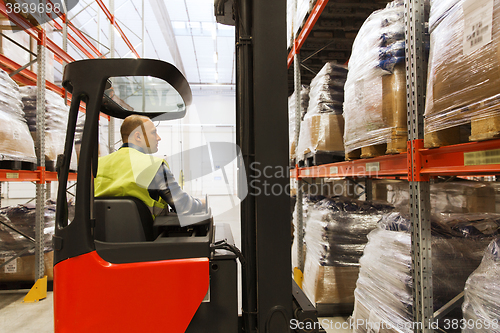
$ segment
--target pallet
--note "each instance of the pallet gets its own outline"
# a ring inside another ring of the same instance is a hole
[[[0,169],[13,170],[20,170],[35,171],[37,168],[37,164],[32,162],[17,160],[1,160],[0,163]]]
[[[304,160],[298,162],[299,167],[309,167],[338,162],[345,160],[345,156],[344,152],[331,152],[318,151],[314,152],[310,152],[304,155]]]
[[[386,143],[362,147],[358,149],[352,151],[346,154],[346,160],[367,159],[386,155],[390,155],[402,153],[407,151],[407,136],[399,134],[393,134],[390,140]]]
[[[474,141],[477,140],[471,140],[471,124],[465,124],[437,131],[424,134],[424,148],[435,148],[452,145],[469,142],[469,140]]]

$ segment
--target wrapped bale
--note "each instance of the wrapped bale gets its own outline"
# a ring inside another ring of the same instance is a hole
[[[347,74],[347,69],[343,66],[329,62],[323,66],[321,70],[311,82],[309,96],[309,104],[300,128],[299,140],[296,152],[298,161],[304,160],[306,154],[313,153],[333,153],[334,155],[343,157],[343,144],[344,122],[342,115],[342,106],[344,99],[343,89]]]
[[[351,199],[344,197],[324,198],[309,209],[305,230],[306,254],[304,269],[303,289],[306,294],[313,304],[330,307],[334,306],[332,311],[351,311],[354,303],[354,290],[359,268],[359,260],[366,244],[368,233],[375,228],[383,213],[393,208],[389,205]]]
[[[25,254],[12,261],[0,270],[0,281],[4,282],[19,281],[33,281],[35,278],[35,266],[34,243],[5,225],[11,226],[30,237],[35,238],[35,230],[36,208],[35,204],[27,204],[4,208],[0,212],[0,251],[0,263],[5,262],[15,255],[25,250],[30,250]],[[44,250],[45,272],[49,279],[53,280],[53,256],[52,237],[54,234],[56,205],[54,201],[50,200],[46,202],[44,213]],[[69,203],[68,208],[70,219],[74,214],[74,205]]]
[[[6,160],[11,161],[22,161],[36,164],[36,158],[33,139],[30,135],[27,123],[24,117],[23,107],[19,90],[19,86],[12,80],[6,72],[0,69],[0,118],[2,125],[0,128],[0,161]]]
[[[288,98],[289,116],[289,130],[290,152],[290,158],[293,159],[295,158],[295,139],[296,117],[296,97],[295,92]],[[301,98],[301,121],[302,121],[307,110],[309,102],[309,85],[302,85],[300,94]]]
[[[349,70],[345,87],[344,117],[345,121],[345,150],[348,159],[373,157],[389,153],[397,153],[406,151],[407,129],[406,84],[404,29],[404,1],[395,1],[388,4],[386,8],[372,13],[364,23],[360,29],[353,44],[352,53],[348,66]]]
[[[500,136],[500,0],[467,1],[461,0],[432,0],[431,5],[430,21],[431,39],[431,48],[426,99],[425,124],[425,147],[444,146],[461,142],[460,125],[471,124],[470,141],[491,139]]]
[[[481,264],[471,275],[466,282],[464,294],[464,302],[462,306],[463,318],[466,322],[465,328],[461,332],[468,333],[478,333],[482,332],[487,333],[496,333],[500,332],[500,325],[499,321],[500,315],[500,307],[498,301],[500,298],[500,286],[498,278],[500,274],[500,239],[496,239],[490,243],[483,257]]]
[[[298,240],[297,213],[297,205],[300,203],[296,201],[292,217],[293,234],[292,251],[292,267],[294,268],[299,267],[298,258]],[[308,219],[309,213],[316,203],[326,198],[323,195],[315,196],[308,195],[303,197],[302,206],[303,219],[302,217],[303,225],[303,231],[305,234],[306,224]],[[304,249],[304,254],[303,261],[305,258],[305,242],[301,245]]]
[[[430,185],[431,213],[496,213],[496,194],[495,189],[490,182],[485,182],[462,180],[455,180],[457,181],[434,183]],[[409,185],[407,181],[397,180],[383,181],[377,181],[374,186],[374,199],[387,201],[402,211],[407,211],[410,202],[409,189]]]
[[[49,169],[55,169],[55,163],[57,160],[57,156],[64,153],[64,148],[66,137],[67,124],[69,112],[69,107],[64,103],[64,99],[55,92],[46,89],[45,94],[45,139],[45,160]],[[24,86],[20,90],[24,107],[25,116],[32,136],[35,141],[37,137],[36,126],[36,115],[37,93],[38,88],[35,86]],[[73,150],[70,167],[71,170],[76,170],[77,164],[76,152]]]
[[[307,15],[314,4],[316,0],[297,0],[297,8],[295,8],[295,2],[293,1],[287,0],[287,47],[291,47],[293,44],[293,40],[294,36],[298,33]]]
[[[411,225],[409,219],[399,213],[391,213],[384,216],[376,229],[368,235],[368,243],[360,260],[360,272],[355,291],[355,309],[353,315],[354,333],[369,332],[370,326],[385,327],[379,332],[413,332],[416,324],[413,320],[413,306],[411,264]],[[500,215],[494,214],[442,214],[432,218],[432,280],[434,309],[439,309],[463,290],[467,278],[478,266],[485,248],[492,239],[497,236],[500,225]],[[458,318],[462,315],[452,312],[449,316]]]

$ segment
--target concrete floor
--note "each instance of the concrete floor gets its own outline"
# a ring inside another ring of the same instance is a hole
[[[22,303],[23,298],[27,294],[28,290],[20,290],[16,291],[0,291],[0,332],[5,333],[54,333],[53,312],[53,293],[48,291],[47,298],[36,303]],[[319,321],[323,326],[327,333],[351,333],[352,331],[348,329],[341,329],[346,326],[345,322],[346,318],[340,317],[332,318],[320,318]]]

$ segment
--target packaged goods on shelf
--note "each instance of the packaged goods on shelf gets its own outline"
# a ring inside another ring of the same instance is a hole
[[[406,77],[405,62],[404,21],[404,1],[396,1],[388,4],[386,8],[372,13],[361,27],[353,44],[352,53],[348,66],[349,70],[345,87],[345,99],[344,108],[345,130],[344,139],[347,158],[370,157],[382,155],[386,153],[396,153],[406,151],[407,133]]]
[[[69,107],[64,103],[64,99],[55,92],[46,89],[45,94],[45,160],[52,162],[57,161],[57,156],[64,153],[64,148],[66,137],[67,124],[69,112]],[[35,141],[37,136],[36,127],[37,86],[26,86],[20,88],[24,109],[26,119],[31,133]],[[73,149],[70,168],[72,170],[76,170],[77,162],[76,153]]]
[[[289,118],[289,130],[290,152],[290,158],[295,158],[295,139],[296,117],[296,97],[295,92],[288,98]],[[309,85],[302,85],[301,88],[301,122],[307,110],[309,102]]]
[[[368,243],[360,260],[360,271],[355,292],[356,305],[353,315],[354,333],[368,332],[367,323],[398,329],[389,329],[383,332],[413,332],[413,306],[411,264],[411,224],[408,218],[400,213],[394,212],[383,216],[376,229],[368,235]],[[498,236],[500,225],[500,214],[441,214],[433,216],[431,224],[433,306],[436,311],[464,290],[466,279],[479,265],[485,249],[492,240]],[[458,313],[449,313],[451,318],[462,318],[459,310]]]
[[[2,263],[19,253],[27,249],[31,249],[28,252],[14,260],[6,266],[0,269],[0,281],[33,281],[35,277],[35,254],[34,244],[28,239],[0,222],[0,263]],[[0,221],[20,231],[24,234],[35,239],[36,204],[25,204],[4,208],[0,212]],[[49,279],[53,279],[52,266],[52,257],[53,253],[52,242],[52,236],[54,235],[55,219],[55,212],[56,206],[54,201],[48,200],[45,205],[44,214],[44,245],[45,273]],[[74,205],[70,202],[68,206],[68,214],[71,219],[74,215]]]
[[[500,299],[500,286],[498,278],[500,274],[500,239],[496,239],[490,243],[484,255],[480,265],[470,276],[466,282],[464,294],[464,301],[462,306],[463,318],[467,324],[461,332],[468,333],[489,333],[493,332],[496,333],[500,332],[500,326],[499,322],[500,314],[500,307],[497,300]]]
[[[367,242],[367,234],[375,228],[383,213],[391,210],[392,206],[386,204],[357,200],[344,197],[333,197],[324,199],[309,207],[305,231],[306,254],[304,268],[303,290],[313,304],[332,304],[345,306],[348,310],[354,303],[354,290],[359,268],[359,259]]]
[[[430,19],[431,45],[426,100],[425,123],[425,147],[434,147],[460,143],[460,125],[470,124],[471,129],[470,141],[485,140],[500,136],[500,46],[500,0],[477,1],[447,0],[432,0],[431,5]]]
[[[430,187],[431,213],[492,213],[497,212],[496,207],[497,196],[494,188],[490,182],[486,182],[462,180],[455,180],[457,181],[432,183]],[[408,182],[403,180],[376,180],[374,187],[374,199],[381,200],[385,200],[399,209],[403,211],[408,209],[410,201]]]
[[[342,153],[344,149],[343,144],[344,120],[342,116],[342,106],[344,99],[343,88],[346,80],[347,70],[344,66],[339,65],[329,62],[323,66],[321,70],[311,82],[309,96],[309,104],[300,128],[299,142],[297,147],[296,154],[298,160],[303,160],[305,155],[309,153],[324,152],[329,152]]]
[[[293,225],[293,232],[292,255],[292,267],[299,267],[298,260],[298,244],[297,242],[298,238],[297,215],[297,205],[300,203],[297,201],[294,208],[292,221]],[[305,227],[307,222],[307,218],[309,214],[309,212],[313,207],[316,203],[326,198],[325,196],[319,195],[310,196],[312,195],[307,195],[303,197],[302,205],[303,213],[303,232],[305,231]],[[301,245],[305,248],[305,243]],[[305,249],[304,251],[304,260],[305,258]]]
[[[298,33],[304,22],[307,15],[317,0],[297,0],[297,7],[295,10],[295,1],[289,0],[287,2],[287,47],[291,47],[293,44],[293,40],[294,36]]]
[[[0,69],[0,118],[2,125],[0,128],[0,160],[23,161],[36,163],[36,158],[33,140],[29,132],[28,126],[24,117],[23,107],[19,90],[19,86],[12,80],[6,72]]]

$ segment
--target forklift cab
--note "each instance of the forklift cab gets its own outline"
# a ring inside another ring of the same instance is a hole
[[[141,114],[157,120],[182,119],[191,101],[191,91],[185,78],[173,65],[159,60],[141,59],[94,59],[73,62],[67,65],[64,72],[63,85],[72,95],[64,153],[58,161],[59,184],[54,242],[54,302],[55,332],[138,332],[238,332],[236,256],[231,250],[234,243],[229,225],[214,223],[210,209],[188,216],[166,215],[153,218],[145,203],[135,197],[94,197],[93,180],[97,172],[98,123],[101,112],[122,119],[132,114]],[[86,117],[78,167],[75,213],[75,218],[68,224],[66,185],[80,102],[86,102]],[[158,85],[169,86],[158,95]]]

